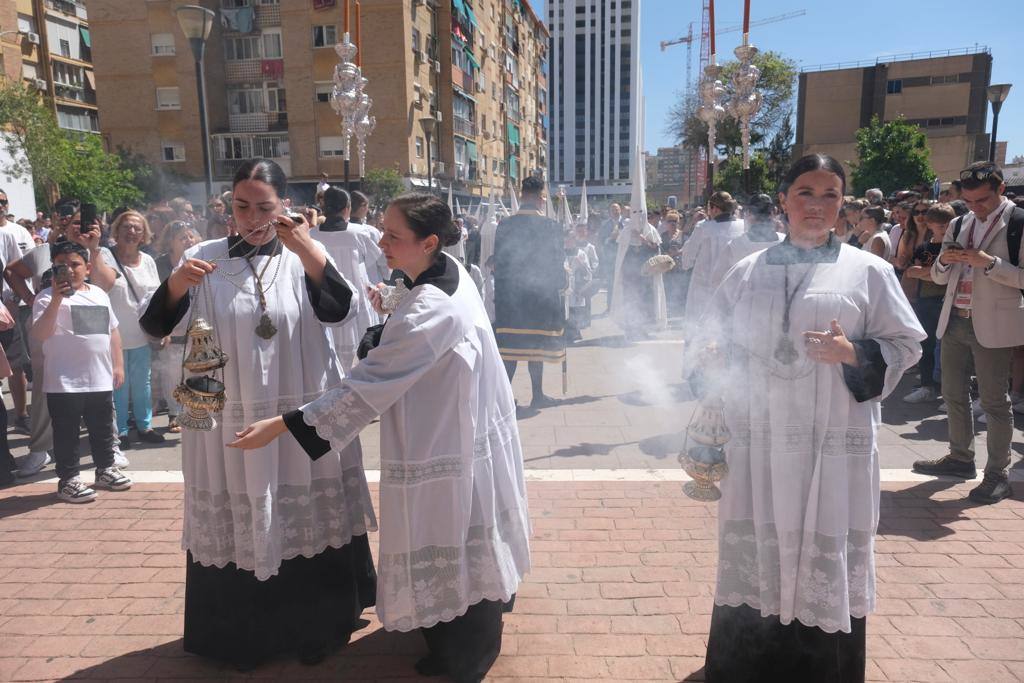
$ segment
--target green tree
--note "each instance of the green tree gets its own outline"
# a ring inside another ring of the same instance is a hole
[[[396,169],[372,169],[366,172],[362,182],[363,191],[370,197],[371,206],[382,207],[394,197],[401,193],[405,188],[402,177]]]
[[[755,56],[754,63],[760,70],[757,87],[762,96],[762,106],[751,122],[751,145],[755,146],[774,135],[791,115],[795,81],[797,73],[796,63],[776,52],[766,51]],[[667,130],[679,143],[692,148],[704,147],[707,143],[707,125],[697,117],[697,108],[700,104],[698,97],[680,93],[677,100],[668,113]],[[717,146],[729,157],[736,155],[741,148],[741,134],[738,120],[729,115],[719,120],[716,130]],[[736,59],[722,63],[723,71],[721,79],[728,95],[733,92],[731,78],[738,66]]]
[[[60,182],[61,194],[97,204],[99,211],[109,211],[120,206],[134,205],[143,198],[143,193],[131,183],[134,178],[132,172],[122,167],[118,156],[105,151],[99,136],[88,134],[80,137],[68,135],[64,137],[59,152],[64,155],[66,172]]]
[[[714,185],[716,191],[726,191],[736,197],[744,198],[748,196],[744,182],[744,173],[741,156],[733,156],[719,163],[716,169]],[[761,193],[773,195],[777,188],[777,184],[772,177],[770,166],[763,152],[759,151],[751,154],[749,174],[750,178],[750,195]]]
[[[45,105],[38,92],[17,81],[2,79],[0,83],[0,124],[3,128],[2,142],[12,160],[1,169],[5,175],[20,179],[33,177],[38,205],[49,206],[49,196],[57,191],[57,186],[66,172],[63,156],[53,152],[62,146],[64,137],[58,126],[53,112]],[[18,159],[27,159],[28,165],[19,163]]]
[[[768,177],[771,184],[771,191],[777,191],[792,161],[792,153],[794,136],[791,120],[791,112],[788,112],[779,129],[773,136],[764,151],[769,173]]]
[[[867,189],[878,187],[886,194],[924,184],[930,185],[936,177],[930,162],[930,154],[925,133],[918,127],[900,118],[883,123],[876,115],[867,126],[856,131],[856,147],[858,160],[852,164],[852,189],[855,195],[862,196]]]

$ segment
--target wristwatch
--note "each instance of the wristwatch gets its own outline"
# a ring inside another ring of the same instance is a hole
[[[989,274],[999,261],[999,257],[993,256],[989,264],[984,268],[983,273],[987,275]]]

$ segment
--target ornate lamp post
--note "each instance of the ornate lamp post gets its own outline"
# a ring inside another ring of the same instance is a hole
[[[350,189],[350,142],[353,135],[357,138],[360,157],[360,176],[365,171],[365,147],[366,139],[372,132],[375,127],[375,118],[368,114],[373,103],[364,91],[368,81],[362,74],[358,56],[360,46],[351,41],[348,29],[349,23],[349,2],[345,0],[343,12],[344,18],[344,30],[342,41],[335,45],[335,51],[340,61],[335,67],[332,90],[330,100],[332,108],[339,117],[343,141],[342,146],[344,157],[344,177],[346,189]],[[360,33],[360,3],[356,1],[356,38],[358,44]]]
[[[189,41],[195,61],[200,129],[202,144],[206,192],[207,199],[212,193],[212,174],[210,144],[206,103],[206,90],[204,70],[203,66],[206,42],[215,20],[215,12],[197,5],[183,5],[176,10],[177,19],[184,34]]]
[[[993,126],[990,144],[989,161],[994,163],[995,159],[997,135],[997,129],[999,113],[1002,105],[1008,94],[1012,84],[998,84],[988,86],[986,92],[987,98],[992,105],[993,113]]]
[[[722,68],[716,62],[714,10],[714,0],[709,3],[710,45],[710,60],[704,71],[704,75],[700,85],[700,94],[702,103],[698,111],[698,117],[708,125],[708,154],[709,170],[707,184],[707,191],[708,197],[713,192],[716,155],[715,151],[717,122],[724,116],[725,110],[721,103],[726,92],[720,79]]]
[[[418,119],[425,137],[426,145],[427,172],[428,182],[428,191],[433,194],[432,181],[433,177],[432,172],[432,155],[431,140],[437,125],[437,119],[432,116],[428,116]]]
[[[749,43],[749,35],[744,32],[743,43],[735,49],[734,53],[740,62],[732,78],[733,94],[729,104],[729,111],[740,123],[742,147],[742,167],[744,171],[744,190],[750,192],[749,170],[750,166],[750,141],[751,119],[759,111],[762,101],[762,95],[755,90],[760,74],[758,67],[751,62],[759,50]]]

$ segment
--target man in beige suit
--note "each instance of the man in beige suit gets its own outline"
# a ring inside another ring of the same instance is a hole
[[[914,462],[914,471],[924,474],[961,476],[972,479],[975,475],[974,424],[969,392],[970,369],[972,358],[983,410],[987,416],[988,459],[982,483],[970,492],[971,501],[993,504],[1012,494],[1007,475],[1013,429],[1011,406],[1007,393],[1012,348],[1024,344],[1024,270],[1010,261],[1024,262],[1020,253],[1011,260],[1008,243],[1015,241],[1019,253],[1021,238],[1008,239],[1010,224],[1018,232],[1024,213],[1002,195],[1005,188],[1001,169],[994,164],[979,161],[961,172],[962,198],[972,211],[948,225],[942,251],[930,270],[933,281],[947,287],[936,335],[941,339],[942,388],[947,403],[950,453],[939,460]]]

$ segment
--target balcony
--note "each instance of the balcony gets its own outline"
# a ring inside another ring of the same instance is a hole
[[[275,4],[271,5],[265,4],[258,4],[255,9],[255,27],[261,29],[281,26],[280,4]]]
[[[466,93],[471,93],[474,91],[474,87],[472,75],[458,67],[453,65],[452,70],[452,81],[454,85],[460,88]]]
[[[521,122],[521,117],[519,109],[514,109],[511,107],[507,107],[507,118],[511,121],[517,123]]]
[[[229,125],[229,131],[233,133],[254,133],[287,130],[287,112],[270,112],[264,111],[262,112],[236,113],[229,113],[228,121]]]
[[[290,156],[288,133],[222,133],[211,135],[214,160],[214,174],[219,177],[231,177],[246,160],[255,157],[272,159],[281,165],[286,174],[290,174]]]
[[[68,15],[84,21],[87,20],[87,14],[85,6],[80,2],[74,2],[70,0],[45,0],[45,8]]]
[[[453,117],[453,132],[458,135],[465,137],[470,137],[475,138],[478,133],[477,125],[474,121],[462,118],[455,116],[457,117]]]
[[[262,59],[247,59],[245,60],[225,60],[225,80],[227,84],[250,83],[258,83],[264,80],[261,70]]]
[[[96,96],[94,91],[88,90],[82,86],[67,84],[55,81],[54,86],[55,96],[59,99],[92,105],[96,105]]]

